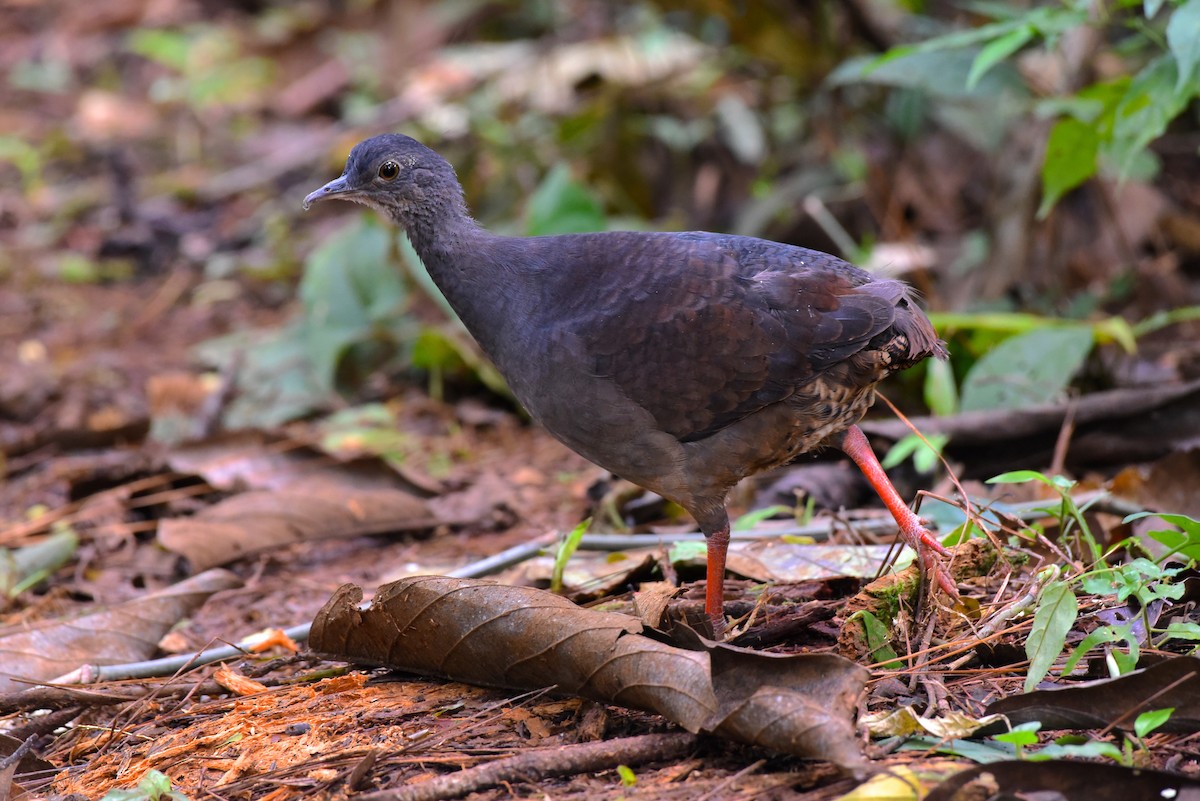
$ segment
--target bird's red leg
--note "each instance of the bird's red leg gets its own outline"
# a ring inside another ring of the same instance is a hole
[[[724,589],[723,585],[730,534],[729,524],[727,519],[722,526],[711,532],[706,532],[706,587],[705,608],[706,614],[712,624],[714,635],[718,640],[724,633],[725,624],[723,608],[724,596]]]
[[[840,447],[858,466],[897,522],[902,537],[918,554],[924,566],[935,578],[939,586],[953,597],[958,598],[958,590],[944,563],[937,556],[949,556],[949,552],[941,544],[921,523],[916,514],[905,504],[888,478],[861,429],[856,424],[844,432]],[[711,545],[709,551],[711,557]]]

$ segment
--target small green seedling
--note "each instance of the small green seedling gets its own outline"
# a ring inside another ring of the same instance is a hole
[[[592,519],[589,517],[580,523],[560,542],[556,551],[551,580],[550,590],[557,594],[562,592],[563,586],[563,576],[567,564],[577,549],[584,535],[592,524]]]

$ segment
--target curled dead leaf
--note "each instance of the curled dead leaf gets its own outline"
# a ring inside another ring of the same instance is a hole
[[[691,637],[685,648],[653,639],[636,619],[620,614],[583,609],[552,593],[482,581],[418,575],[383,586],[368,609],[360,609],[361,588],[346,584],[335,593],[314,620],[310,641],[314,651],[474,684],[520,689],[555,687],[556,691],[661,714],[691,732],[707,732],[802,757],[824,759],[848,769],[864,763],[854,732],[853,714],[869,673],[864,668],[834,655],[782,655],[756,652]]]

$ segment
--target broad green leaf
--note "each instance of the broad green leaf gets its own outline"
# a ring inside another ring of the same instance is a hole
[[[887,627],[872,613],[865,610],[858,614],[862,622],[865,639],[872,658],[876,663],[882,663],[882,667],[886,669],[901,669],[904,665],[897,659],[898,655],[890,643],[891,635]]]
[[[695,560],[702,560],[706,558],[707,550],[706,543],[701,541],[681,541],[673,544],[668,551],[668,557],[672,565]]]
[[[1188,0],[1172,12],[1166,31],[1167,42],[1178,66],[1176,92],[1183,92],[1185,87],[1193,81],[1200,58],[1200,0]]]
[[[924,736],[907,738],[898,751],[918,751],[953,755],[982,764],[1014,759],[1014,750],[1009,744],[992,741],[982,742],[960,739],[945,741],[941,738]]]
[[[272,428],[328,406],[335,399],[330,389],[314,375],[302,322],[296,321],[280,329],[243,331],[200,343],[193,351],[198,361],[238,375],[238,392],[222,415],[224,426],[231,430]]]
[[[1094,125],[1068,117],[1058,121],[1051,130],[1046,147],[1042,171],[1042,202],[1037,214],[1039,218],[1045,218],[1058,200],[1067,192],[1081,184],[1097,172],[1097,158],[1101,141],[1100,134]]]
[[[414,367],[427,370],[432,374],[469,374],[497,395],[511,397],[511,392],[501,374],[457,328],[451,326],[427,327],[421,329],[420,333],[414,340],[410,358]]]
[[[1066,581],[1057,580],[1047,583],[1040,593],[1031,631],[1027,639],[1025,649],[1031,664],[1024,684],[1024,692],[1031,692],[1047,674],[1064,647],[1067,636],[1077,617],[1078,603],[1075,595]]]
[[[959,401],[957,387],[953,372],[949,362],[938,359],[928,360],[924,386],[924,398],[926,403],[935,416],[948,416],[957,413]]]
[[[1121,749],[1112,743],[1099,740],[1093,740],[1085,743],[1072,743],[1066,744],[1052,743],[1033,751],[1026,752],[1022,757],[1028,761],[1046,761],[1054,759],[1084,759],[1107,758],[1120,761],[1124,758]]]
[[[182,73],[187,67],[191,45],[191,37],[179,31],[162,29],[143,29],[135,29],[130,35],[128,46],[130,51]]]
[[[1164,641],[1172,639],[1176,639],[1190,641],[1196,641],[1200,640],[1200,624],[1189,622],[1176,622],[1168,625],[1167,628],[1158,633],[1158,638]]]
[[[918,472],[925,474],[931,472],[937,467],[942,450],[950,437],[944,434],[931,434],[923,440],[915,434],[909,434],[898,441],[891,447],[881,462],[884,469],[890,469],[899,465],[911,457]]]
[[[978,83],[979,79],[998,63],[1019,50],[1034,38],[1036,32],[1032,25],[1025,24],[991,41],[979,52],[974,61],[967,79],[967,88],[972,89]]]
[[[1138,738],[1143,738],[1162,726],[1169,720],[1175,709],[1172,707],[1147,711],[1137,716],[1134,723],[1134,731]]]
[[[1024,483],[1030,481],[1037,481],[1049,485],[1052,483],[1049,477],[1040,472],[1031,470],[1018,470],[1003,473],[989,479],[986,483],[993,484]]]
[[[303,326],[306,345],[315,376],[327,390],[336,387],[341,364],[354,346],[373,341],[393,350],[408,337],[409,322],[404,315],[407,293],[403,278],[392,262],[393,234],[381,224],[366,217],[358,217],[321,244],[307,259],[299,293],[304,311]]]
[[[920,439],[914,434],[908,434],[892,445],[881,461],[881,466],[887,469],[891,469],[903,463],[922,446]]]
[[[1014,69],[1002,64],[980,76],[974,85],[968,86],[966,78],[977,56],[974,50],[898,49],[881,59],[865,57],[849,59],[836,68],[828,80],[835,84],[857,83],[862,82],[893,87],[917,89],[935,96],[949,99],[982,98],[996,99],[1004,95],[1014,98],[1026,98],[1029,90]]]
[[[1082,658],[1094,648],[1100,645],[1124,641],[1128,641],[1131,635],[1128,626],[1117,627],[1109,626],[1100,626],[1088,634],[1072,651],[1062,668],[1060,675],[1068,677]]]
[[[1125,176],[1146,147],[1165,132],[1168,124],[1182,112],[1191,96],[1196,93],[1197,87],[1178,81],[1179,65],[1172,56],[1164,55],[1146,65],[1129,83],[1123,96],[1113,111],[1111,141],[1104,143],[1101,156],[1114,166],[1121,176]]]
[[[530,199],[527,211],[527,233],[532,236],[602,231],[608,226],[600,203],[588,189],[573,180],[566,165],[559,164],[548,173]]]
[[[1084,362],[1093,345],[1093,333],[1087,326],[1035,330],[1005,340],[978,360],[963,382],[961,407],[963,411],[1019,408],[1052,402],[1059,397]]]
[[[13,135],[0,135],[0,162],[5,162],[13,164],[21,174],[23,182],[27,188],[34,185],[39,178],[42,167],[42,159],[39,151],[23,139]]]
[[[994,735],[992,739],[996,741],[1022,747],[1036,745],[1039,741],[1038,733],[1041,727],[1040,721],[1031,721],[1015,726],[1009,731]]]
[[[752,529],[763,521],[781,514],[792,514],[794,510],[790,507],[782,505],[772,505],[760,509],[754,510],[738,517],[731,526],[731,530],[743,531]]]

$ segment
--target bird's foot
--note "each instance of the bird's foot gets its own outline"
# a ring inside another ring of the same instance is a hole
[[[915,550],[927,575],[954,600],[960,597],[957,585],[944,558],[952,556],[951,552],[943,546],[929,530],[920,524],[919,518],[910,512],[912,516],[911,521],[900,521],[900,533],[905,542]]]

